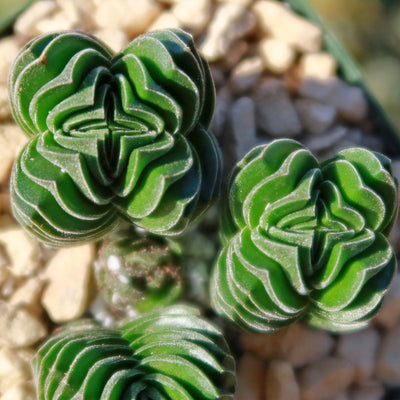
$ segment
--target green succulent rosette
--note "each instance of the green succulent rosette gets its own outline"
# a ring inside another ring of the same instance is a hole
[[[82,322],[63,329],[52,337],[40,348],[33,361],[34,376],[39,400],[94,400],[136,400],[163,400],[233,399],[235,381],[234,362],[225,339],[219,329],[201,317],[196,309],[186,306],[174,306],[159,312],[143,314],[117,331],[98,327],[88,322]]]
[[[352,330],[365,326],[377,311],[396,270],[396,258],[387,238],[397,215],[397,183],[391,173],[390,162],[384,155],[361,148],[352,148],[341,151],[334,157],[320,164],[307,148],[292,140],[278,140],[255,148],[238,163],[231,176],[222,213],[220,229],[223,247],[213,272],[211,287],[212,304],[218,312],[247,329],[263,332],[279,329],[303,317],[314,326],[334,331]]]
[[[214,108],[215,94],[209,67],[196,50],[190,35],[181,30],[161,30],[144,34],[135,39],[118,55],[114,56],[106,46],[93,37],[83,33],[73,31],[45,34],[34,39],[21,50],[10,71],[9,80],[10,101],[14,118],[30,139],[14,165],[11,181],[12,210],[17,220],[32,233],[49,244],[61,245],[95,239],[112,229],[119,216],[155,234],[170,235],[180,233],[192,219],[203,213],[219,192],[221,168],[219,148],[212,133],[208,129]]]

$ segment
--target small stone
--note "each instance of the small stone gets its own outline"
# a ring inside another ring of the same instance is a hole
[[[104,28],[93,31],[93,35],[97,37],[97,38],[105,43],[113,52],[118,53],[124,48],[128,45],[128,39],[126,35],[123,31],[119,29],[114,29]]]
[[[76,0],[56,0],[59,7],[61,9],[68,20],[73,21],[76,28],[85,31],[93,31],[94,27],[93,17],[95,9],[95,5],[93,0],[86,1]]]
[[[4,124],[0,124],[0,184],[6,184],[8,180],[11,170],[12,165],[19,152],[22,147],[27,141],[27,137],[22,133],[21,129],[14,124],[10,123],[6,123]]]
[[[241,336],[241,342],[243,347],[247,350],[255,354],[264,360],[277,359],[281,359],[289,362],[295,367],[300,367],[316,361],[328,355],[333,348],[334,344],[333,338],[325,332],[304,325],[299,322],[277,332],[269,334],[246,334]]]
[[[225,126],[227,122],[228,118],[228,114],[232,101],[232,95],[229,86],[224,86],[217,92],[216,97],[216,103],[214,112],[211,124],[211,128],[214,133],[217,137],[222,137],[224,132]]]
[[[14,386],[27,380],[30,378],[30,370],[29,365],[21,360],[16,353],[15,349],[11,349],[6,347],[0,347],[0,394],[6,392],[9,388]]]
[[[218,6],[208,27],[205,39],[200,48],[202,53],[208,61],[214,61],[227,55],[228,50],[233,42],[243,37],[251,31],[255,26],[255,18],[246,8],[238,4],[228,3],[223,3]]]
[[[8,90],[6,86],[7,85],[1,85],[0,83],[0,121],[7,121],[11,119],[11,109],[9,103]]]
[[[0,192],[0,214],[10,214],[10,197],[9,193],[5,192]]]
[[[328,399],[331,400],[351,400],[348,393],[346,392],[342,392],[344,393],[341,393],[336,396],[333,396],[335,397]]]
[[[298,384],[296,380],[292,365],[284,361],[273,361],[269,363],[266,376],[266,393],[265,400],[300,400],[300,393]]]
[[[28,383],[21,383],[8,389],[0,398],[0,400],[34,400],[35,398],[33,386]]]
[[[381,382],[375,381],[366,381],[350,389],[350,400],[383,400],[385,392],[384,387]]]
[[[255,56],[246,58],[239,62],[232,70],[230,78],[230,83],[233,91],[237,93],[241,93],[251,89],[255,84],[260,77],[263,69],[263,65],[262,61],[260,57]]]
[[[314,100],[301,98],[295,101],[295,105],[296,109],[304,130],[315,135],[320,135],[327,131],[327,129],[331,127],[335,120],[337,113],[336,109],[332,106]]]
[[[33,37],[41,33],[36,29],[37,24],[49,17],[56,11],[59,9],[56,3],[52,0],[40,0],[32,3],[32,5],[21,14],[17,19],[14,25],[14,31],[26,37]]]
[[[229,74],[233,68],[235,68],[238,64],[240,62],[245,58],[249,50],[249,45],[247,41],[241,39],[232,43],[225,57],[221,60],[219,64],[223,68],[225,72]]]
[[[299,64],[300,78],[305,79],[326,80],[332,78],[336,75],[337,65],[336,59],[330,54],[325,52],[319,52],[315,53],[307,53],[302,56],[300,60]]]
[[[148,29],[149,31],[156,30],[175,28],[181,28],[181,24],[175,15],[174,15],[170,12],[163,12],[155,19]]]
[[[94,248],[93,244],[87,244],[85,245],[58,250],[47,265],[45,275],[48,280],[48,284],[44,291],[42,298],[42,304],[52,320],[57,323],[66,322],[81,317],[87,307],[90,295],[91,279],[91,267],[94,256]]]
[[[14,36],[10,36],[0,39],[0,54],[2,55],[0,58],[0,84],[3,84],[6,88],[8,73],[13,61],[17,55],[21,46],[20,45]]]
[[[366,118],[368,110],[368,105],[363,91],[360,87],[348,85],[347,83],[338,78],[333,78],[328,80],[322,81],[310,79],[302,79],[299,89],[299,92],[302,96],[311,98],[330,105],[336,108],[342,117],[350,122],[360,122]]]
[[[273,73],[282,74],[286,72],[292,65],[296,56],[295,51],[290,45],[283,41],[275,38],[264,38],[259,44],[259,53],[263,61],[266,68]]]
[[[336,355],[351,362],[355,369],[355,373],[354,380],[357,382],[363,382],[370,378],[374,370],[376,354],[380,338],[376,330],[372,329],[367,329],[362,331],[339,336],[339,338],[336,350]]]
[[[79,24],[79,20],[71,20],[68,14],[66,14],[63,9],[59,9],[52,13],[49,17],[38,20],[32,28],[33,31],[38,35],[51,32],[66,30],[71,30],[80,28]]]
[[[398,325],[386,334],[383,338],[378,350],[375,373],[378,378],[385,384],[389,385],[398,386],[400,379],[400,325]]]
[[[259,400],[263,399],[264,389],[265,369],[263,363],[258,359],[252,355],[248,354],[244,354],[239,361],[237,369],[237,388],[235,396],[235,400]]]
[[[349,361],[335,357],[327,357],[312,364],[304,368],[299,374],[299,381],[302,400],[327,400],[341,394],[348,388],[352,381],[354,373],[354,369]]]
[[[36,343],[47,335],[47,330],[42,321],[37,318],[24,309],[15,307],[3,301],[0,301],[0,343],[10,347],[23,347],[30,346]]]
[[[185,29],[189,29],[195,32],[199,32],[205,28],[210,18],[211,14],[211,0],[181,0],[172,7],[170,11],[177,19],[180,23]]]
[[[39,265],[39,248],[37,242],[33,240],[30,236],[28,236],[22,228],[18,226],[17,226],[0,229],[0,242],[4,247],[10,264],[8,267],[12,275],[16,277],[27,277],[32,275],[37,269]]]
[[[283,81],[272,78],[263,81],[260,86],[256,89],[255,96],[257,125],[261,130],[270,135],[276,137],[291,137],[298,136],[302,130],[301,124],[296,111]]]
[[[245,7],[249,6],[252,2],[254,0],[218,0],[218,2],[223,3],[229,3],[238,4]]]
[[[17,306],[24,306],[28,308],[34,309],[38,307],[40,302],[40,296],[42,292],[44,284],[42,280],[37,277],[34,277],[27,280],[16,290],[14,292],[8,301],[11,304]]]
[[[254,101],[249,97],[242,97],[234,102],[230,110],[230,122],[231,130],[235,142],[236,158],[240,159],[251,149],[256,145],[256,136],[255,113],[255,108]]]
[[[130,39],[146,31],[151,24],[161,12],[161,7],[155,0],[121,0],[117,1],[113,0],[95,0],[95,4],[97,5],[94,15],[94,21],[98,28],[119,29],[125,32]]]
[[[322,44],[323,34],[322,29],[301,17],[284,5],[276,1],[264,0],[260,0],[255,2],[252,8],[259,21],[261,27],[265,33],[274,37],[287,43],[297,50],[303,52],[316,52],[320,50]]]

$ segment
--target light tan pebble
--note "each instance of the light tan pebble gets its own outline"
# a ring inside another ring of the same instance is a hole
[[[252,9],[255,14],[258,18],[261,27],[265,33],[270,35],[287,43],[297,50],[303,52],[318,52],[322,46],[323,34],[322,29],[301,17],[284,5],[277,1],[259,0],[254,3]]]
[[[271,361],[268,366],[266,376],[266,393],[265,400],[300,400],[300,393],[292,365],[288,362],[275,360],[277,361]]]
[[[95,36],[100,40],[106,44],[113,52],[117,53],[121,51],[122,49],[126,47],[129,41],[126,35],[122,30],[118,29],[111,29],[105,28],[103,29],[99,29],[92,32],[94,36]]]
[[[22,35],[26,37],[33,37],[41,33],[41,32],[37,30],[37,24],[44,20],[52,16],[55,12],[59,10],[58,5],[52,0],[40,0],[32,3],[32,5],[21,14],[17,19],[14,25],[14,31],[18,34]]]
[[[360,87],[350,85],[336,77],[331,79],[323,81],[311,79],[303,79],[300,84],[299,91],[300,95],[314,99],[330,105],[336,108],[341,116],[350,122],[358,122],[362,121],[366,118],[368,110],[368,105],[363,91]]]
[[[229,3],[238,4],[245,7],[249,6],[252,2],[254,0],[218,0],[218,2],[223,3]]]
[[[263,69],[263,64],[261,58],[257,56],[253,56],[244,59],[237,64],[233,69],[230,78],[230,83],[232,90],[236,93],[242,93],[252,88],[261,76]]]
[[[235,144],[236,158],[239,160],[251,149],[256,145],[256,136],[255,113],[255,105],[253,100],[249,97],[239,97],[233,104],[230,110],[230,124],[231,130]]]
[[[26,233],[22,228],[18,226],[8,227],[0,229],[0,243],[3,245],[10,263],[8,267],[12,275],[16,277],[27,277],[32,275],[39,268],[40,254],[39,246],[37,242],[29,236]]]
[[[16,352],[15,349],[11,349],[7,347],[0,347],[0,394],[6,392],[8,388],[14,386],[27,380],[29,380],[30,376],[30,365],[20,358]]]
[[[3,301],[0,301],[0,343],[9,347],[23,347],[30,346],[36,343],[47,335],[47,329],[41,320],[24,309],[13,306]]]
[[[172,7],[170,11],[177,19],[184,29],[189,29],[193,32],[199,32],[205,28],[211,16],[212,7],[211,0],[181,0]]]
[[[21,129],[15,124],[11,123],[4,123],[0,125],[0,184],[5,184],[8,180],[12,165],[19,152],[28,139],[23,133]]]
[[[121,0],[117,1],[113,0],[103,0],[95,2],[97,6],[94,15],[94,21],[99,28],[120,29],[126,32],[129,38],[134,37],[146,31],[161,12],[161,7],[155,0]]]
[[[95,8],[94,1],[92,0],[56,0],[59,7],[70,21],[74,21],[77,28],[81,30],[88,31],[93,30],[94,28],[93,16]]]
[[[316,53],[307,53],[302,56],[299,63],[299,71],[301,79],[307,79],[326,80],[332,78],[336,75],[337,67],[337,63],[335,58],[331,54],[324,52],[318,52]]]
[[[295,367],[300,367],[316,361],[328,355],[334,347],[335,342],[331,335],[326,332],[298,323],[294,325],[291,331],[291,335],[288,336],[286,346],[288,350],[287,353],[287,360]],[[302,342],[301,346],[297,345]]]
[[[34,400],[35,398],[34,389],[32,385],[27,383],[20,383],[19,385],[13,386],[1,395],[0,400]]]
[[[328,150],[332,148],[336,144],[342,141],[342,139],[346,137],[348,130],[347,128],[341,125],[336,125],[327,131],[322,135],[312,137],[308,139],[304,140],[304,144],[314,153],[320,153]]]
[[[400,325],[397,326],[385,334],[379,347],[376,363],[375,372],[376,375],[384,384],[397,386],[400,380]]]
[[[382,305],[377,315],[374,320],[374,323],[386,329],[391,329],[395,327],[400,321],[400,275],[398,272],[394,277],[388,291],[383,300]]]
[[[246,350],[250,351],[265,360],[276,359],[280,359],[288,361],[295,367],[300,367],[316,361],[328,355],[333,348],[335,343],[333,338],[327,333],[323,331],[308,327],[300,323],[296,323],[275,333],[267,334],[246,334],[241,336],[241,343]],[[302,342],[301,346],[297,345]]]
[[[302,98],[298,98],[294,103],[303,128],[305,131],[315,135],[321,135],[327,131],[333,124],[336,118],[337,114],[335,107],[310,99]]]
[[[208,27],[205,39],[200,48],[202,53],[208,61],[215,61],[228,55],[228,50],[235,41],[243,37],[255,28],[255,18],[246,8],[238,4],[227,3],[223,3],[218,6]]]
[[[0,83],[0,121],[9,121],[11,118],[11,109],[9,103],[8,90],[6,85],[1,85]]]
[[[354,380],[357,382],[362,382],[370,378],[374,370],[377,348],[379,343],[380,337],[377,331],[371,328],[362,331],[343,335],[340,335],[336,349],[336,355],[349,361],[350,361],[355,368],[355,373]]]
[[[327,357],[312,364],[304,368],[299,374],[299,381],[302,400],[327,400],[339,395],[347,389],[353,380],[354,373],[354,369],[349,361],[335,357]]]
[[[42,292],[44,286],[44,282],[40,278],[36,277],[31,278],[26,280],[21,286],[16,289],[8,300],[9,303],[16,306],[24,306],[34,311],[36,311],[40,303],[40,296]]]
[[[237,387],[235,396],[235,400],[262,400],[265,390],[264,386],[265,374],[265,367],[262,361],[261,361],[252,355],[248,354],[244,354],[239,360],[237,370]]]
[[[300,135],[302,131],[302,127],[298,115],[283,81],[273,78],[267,78],[256,88],[254,97],[256,104],[256,113],[257,127],[266,133],[274,137],[294,137]]]
[[[49,281],[42,295],[42,304],[52,321],[58,323],[66,322],[80,317],[86,310],[90,296],[91,281],[92,277],[91,272],[95,249],[93,244],[85,244],[85,245],[58,250],[50,260],[46,268],[45,278]]]
[[[174,15],[170,12],[163,12],[156,18],[150,26],[148,30],[150,31],[155,30],[167,29],[174,28],[172,29],[178,28],[182,28],[181,24],[175,15]]]
[[[359,385],[357,385],[350,389],[350,400],[382,400],[384,396],[385,392],[384,387],[381,382],[374,380],[366,381]]]
[[[79,20],[70,20],[68,15],[62,10],[56,10],[52,15],[46,18],[40,20],[34,25],[33,29],[38,35],[51,32],[68,30],[81,29],[81,27],[79,24]]]
[[[9,70],[11,66],[13,61],[17,55],[21,46],[14,36],[8,36],[0,39],[0,55],[1,53],[0,62],[0,84],[4,84],[5,87],[7,84]]]
[[[296,56],[295,50],[289,45],[285,42],[281,40],[274,38],[264,38],[259,44],[258,50],[261,57],[263,61],[264,65],[270,72],[278,74],[282,74],[289,70],[293,64]]]

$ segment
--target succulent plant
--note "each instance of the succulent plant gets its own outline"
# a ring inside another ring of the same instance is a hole
[[[201,317],[196,309],[186,306],[173,306],[162,311],[144,314],[125,325],[118,331],[102,328],[85,321],[63,329],[52,337],[40,348],[33,361],[34,376],[39,400],[68,399],[78,400],[167,399],[171,400],[226,399],[233,399],[235,381],[234,362],[225,339],[219,329]]]
[[[112,233],[104,238],[94,268],[96,280],[106,302],[123,315],[128,315],[134,309],[140,312],[148,311],[160,307],[170,305],[180,297],[184,288],[185,276],[179,256],[173,247],[169,246],[167,238],[154,236],[147,233],[138,232],[129,224],[124,228]]]
[[[223,247],[213,272],[211,287],[212,304],[217,311],[246,329],[264,332],[281,328],[302,317],[306,318],[312,325],[334,331],[352,330],[365,326],[377,311],[396,269],[395,255],[386,238],[392,228],[397,212],[397,183],[391,173],[390,162],[384,155],[361,148],[352,148],[341,151],[334,157],[320,164],[310,152],[299,143],[292,140],[278,140],[255,148],[238,163],[231,176],[221,217],[221,235]]]
[[[57,246],[96,239],[112,229],[121,217],[153,233],[167,235],[180,233],[193,219],[202,214],[219,192],[221,169],[220,153],[215,138],[208,129],[214,108],[214,88],[208,67],[195,48],[191,36],[181,30],[161,30],[147,33],[135,39],[118,55],[114,56],[106,46],[93,37],[83,33],[73,31],[45,34],[34,39],[21,50],[10,71],[9,82],[10,103],[15,120],[30,138],[14,165],[11,180],[12,211],[15,217],[27,230],[49,244]]]
[[[194,225],[183,234],[177,237],[164,237],[150,234],[127,223],[121,225],[119,229],[105,236],[101,242],[96,260],[94,264],[94,272],[102,297],[111,308],[112,313],[118,318],[123,318],[130,315],[134,312],[143,312],[172,304],[179,299],[184,299],[209,306],[208,286],[210,269],[217,253],[215,233],[205,232],[202,223]]]

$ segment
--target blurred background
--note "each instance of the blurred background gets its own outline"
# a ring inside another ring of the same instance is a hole
[[[390,118],[400,130],[400,0],[309,0],[325,22],[333,31],[358,64],[365,78],[367,84],[388,113]]]

